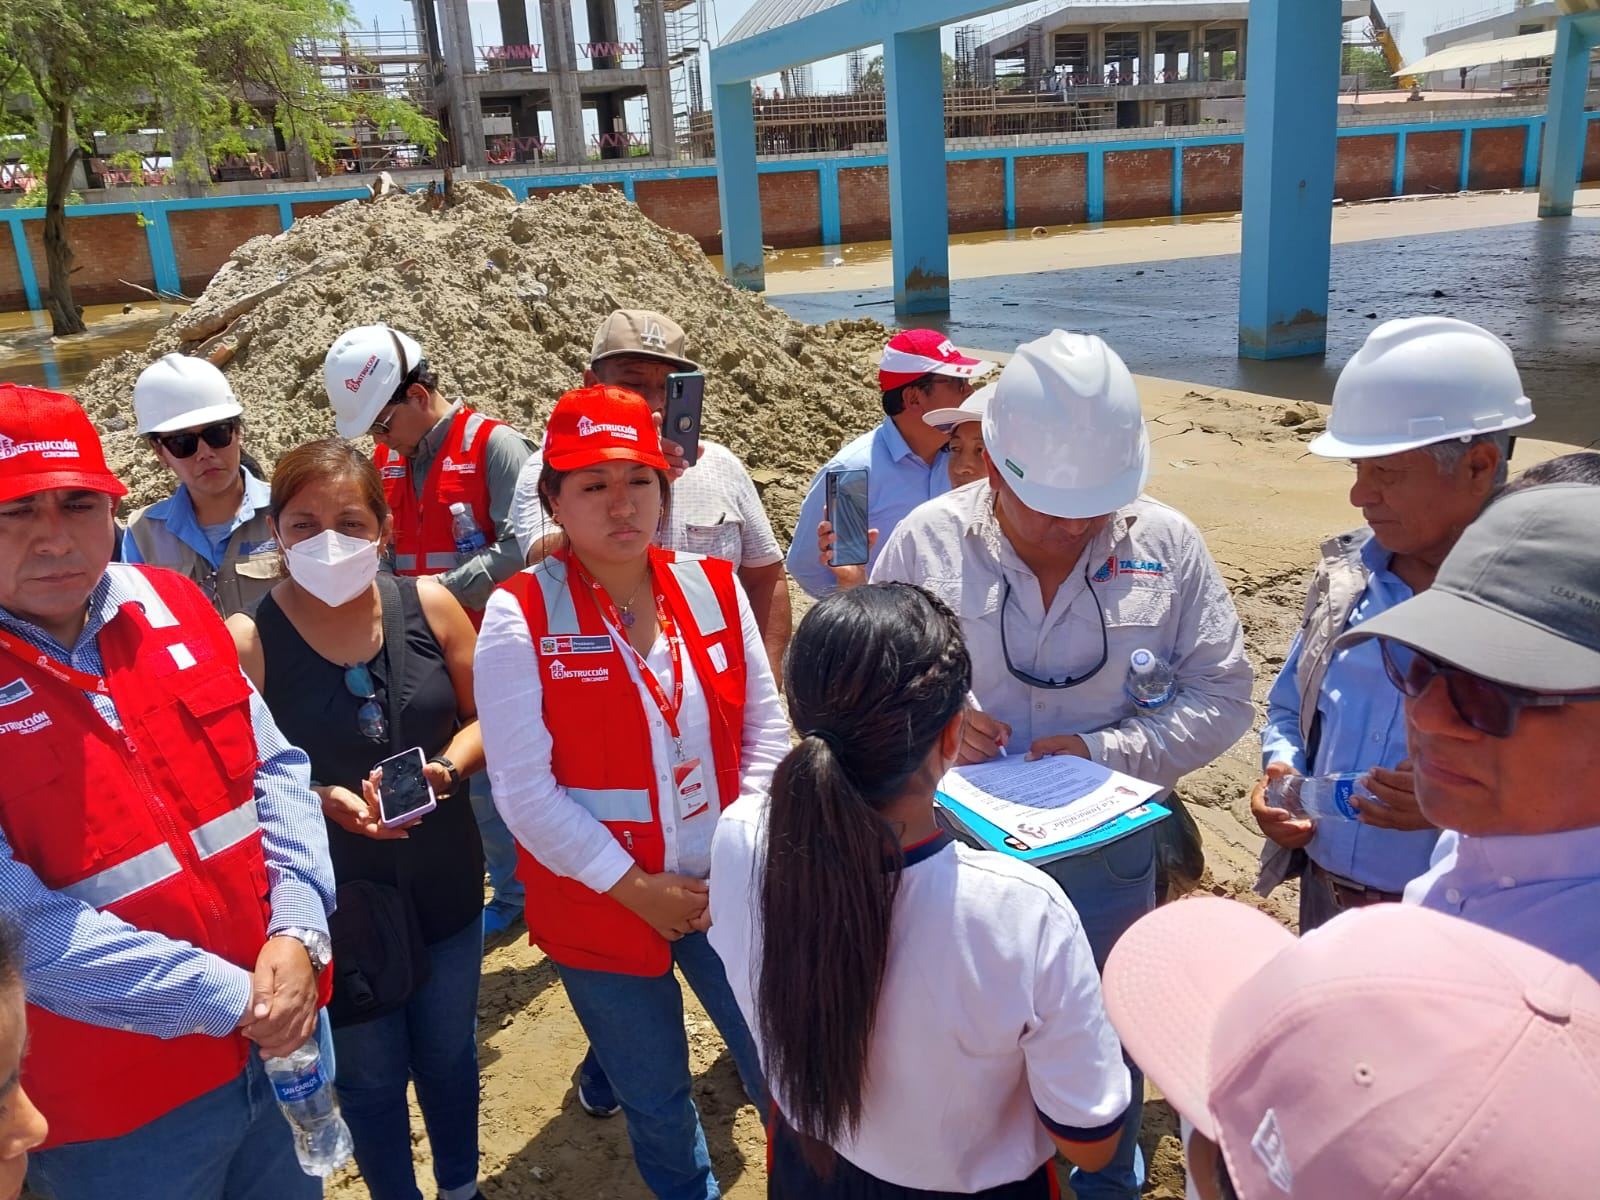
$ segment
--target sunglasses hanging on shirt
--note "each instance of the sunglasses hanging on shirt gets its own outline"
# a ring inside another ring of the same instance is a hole
[[[1108,633],[1105,615],[1091,581],[1089,570],[1086,563],[1083,574],[1085,584],[1099,619],[1102,645],[1098,661],[1086,672],[1075,677],[1070,676],[1057,680],[1042,678],[1024,671],[1012,662],[1007,641],[1005,617],[1012,590],[1009,578],[1003,578],[1003,589],[1000,610],[1000,631],[1002,654],[1008,672],[1015,678],[1031,687],[1047,690],[1064,690],[1080,685],[1097,675],[1107,663],[1109,651]]]
[[[373,742],[382,742],[387,739],[388,733],[382,708],[376,700],[376,691],[368,666],[364,663],[346,665],[344,673],[345,686],[352,696],[365,701],[357,708],[356,717],[359,731]]]

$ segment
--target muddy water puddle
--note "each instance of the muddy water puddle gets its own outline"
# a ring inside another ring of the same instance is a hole
[[[152,302],[132,305],[113,304],[84,307],[86,333],[63,338],[52,338],[49,314],[42,312],[0,312],[0,381],[71,392],[98,363],[126,350],[141,350],[166,319],[181,308]]]

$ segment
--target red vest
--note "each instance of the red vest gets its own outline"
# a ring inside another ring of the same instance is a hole
[[[658,792],[646,704],[591,595],[568,569],[565,549],[500,585],[519,600],[534,642],[543,688],[543,719],[553,741],[551,769],[557,782],[601,821],[644,871],[659,874],[666,863],[660,805],[673,799]],[[678,628],[708,706],[718,802],[723,809],[739,796],[745,696],[745,652],[733,568],[727,561],[650,548],[650,558],[668,610]],[[518,874],[527,887],[526,914],[531,940],[558,964],[642,976],[659,975],[671,969],[670,945],[643,920],[612,898],[549,870],[520,845]]]
[[[420,502],[414,486],[411,461],[379,445],[373,455],[394,520],[394,550],[396,574],[412,576],[437,574],[454,568],[458,562],[450,506],[455,503],[467,503],[489,545],[497,540],[497,528],[490,515],[485,458],[490,431],[503,423],[463,407],[457,411],[430,468]]]
[[[0,710],[0,825],[15,857],[48,886],[140,928],[192,943],[250,971],[267,937],[268,884],[254,797],[257,752],[246,685],[229,632],[197,586],[169,570],[112,565],[142,598],[124,607],[97,635],[106,678],[124,732],[113,731],[81,691],[12,654],[0,650],[0,696],[15,695]],[[23,1085],[50,1123],[49,1145],[122,1136],[239,1075],[250,1045],[242,1036],[187,1036],[170,1040],[73,1021],[31,1005]]]

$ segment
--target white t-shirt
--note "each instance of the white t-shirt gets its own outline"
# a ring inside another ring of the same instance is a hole
[[[873,1177],[905,1187],[968,1193],[1027,1178],[1055,1153],[1041,1118],[1067,1140],[1096,1141],[1114,1134],[1130,1101],[1130,1081],[1119,1043],[1103,1008],[1099,977],[1077,914],[1056,883],[1037,869],[997,853],[974,850],[942,838],[909,851],[895,906],[889,958],[872,1042],[862,1120],[856,1134],[832,1148]],[[755,999],[760,970],[759,898],[764,857],[767,796],[746,796],[725,810],[714,834],[710,877],[711,941],[724,962],[736,999],[760,1045]],[[785,1098],[773,1087],[780,1110]]]

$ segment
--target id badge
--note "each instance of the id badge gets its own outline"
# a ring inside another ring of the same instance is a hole
[[[702,760],[697,757],[684,760],[674,765],[673,774],[679,819],[692,818],[708,808],[708,795],[705,784]]]

